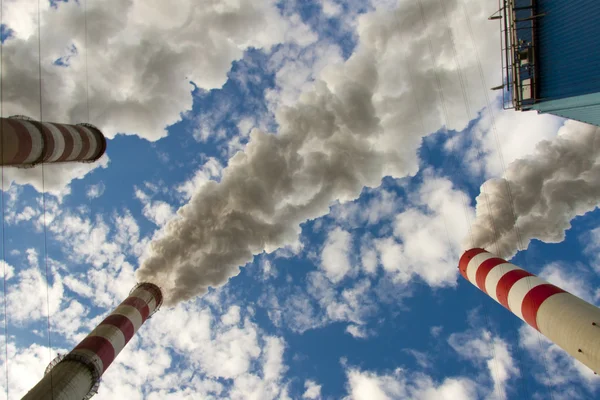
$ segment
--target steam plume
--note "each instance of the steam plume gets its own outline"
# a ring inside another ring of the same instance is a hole
[[[510,258],[519,250],[519,241],[515,229],[516,225],[521,238],[521,244],[525,249],[533,238],[550,243],[562,242],[572,219],[595,209],[600,201],[600,128],[573,121],[567,121],[554,140],[540,142],[534,154],[528,158],[517,160],[510,165],[501,179],[488,180],[481,187],[482,194],[477,197],[476,219],[472,227],[473,247],[483,247],[495,252],[501,257]],[[510,188],[514,206],[514,215],[511,207],[507,187],[507,182]]]
[[[427,27],[423,29],[420,6],[414,2],[403,2],[397,11],[381,10],[361,17],[358,25],[359,41],[356,51],[344,65],[326,69],[312,91],[303,94],[295,106],[280,109],[276,116],[280,129],[276,134],[254,130],[244,151],[231,158],[220,183],[210,182],[178,211],[179,218],[170,222],[163,237],[152,244],[151,254],[138,271],[138,280],[158,283],[163,289],[167,305],[205,293],[209,287],[222,285],[256,254],[273,251],[296,240],[303,222],[326,214],[332,202],[356,199],[364,186],[378,186],[383,176],[401,177],[416,173],[418,169],[417,151],[426,132],[435,132],[445,124],[436,81],[441,83],[446,107],[453,118],[446,123],[449,128],[463,129],[467,122],[455,64],[438,55],[453,53],[449,32],[462,29],[464,22],[459,22],[455,0],[444,2],[453,25],[450,30],[438,1],[423,1]],[[467,71],[475,66],[472,49],[462,46],[461,65]],[[437,79],[429,57],[429,37],[436,57]],[[494,38],[481,49],[496,51]],[[479,108],[482,99],[471,96],[472,103]],[[479,2],[473,2],[474,10],[481,10]]]

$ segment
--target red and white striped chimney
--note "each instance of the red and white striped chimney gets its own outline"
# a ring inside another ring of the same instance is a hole
[[[103,134],[94,126],[87,124],[72,125],[33,121],[24,117],[19,116],[0,119],[0,165],[31,166],[42,163],[71,162],[75,161],[92,162],[100,158],[105,152],[107,143]]]
[[[140,283],[133,289],[128,297],[85,338],[68,354],[60,359],[58,363],[48,370],[40,382],[23,397],[24,400],[44,399],[63,400],[75,400],[88,399],[96,393],[100,378],[112,362],[141,326],[160,306],[162,302],[162,294],[159,287],[150,283]]]
[[[595,372],[600,371],[600,309],[520,268],[480,248],[475,248],[465,252],[460,259],[459,270],[462,276],[567,352]]]

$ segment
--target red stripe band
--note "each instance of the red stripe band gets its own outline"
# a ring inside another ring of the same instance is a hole
[[[147,318],[149,314],[149,309],[148,305],[143,299],[135,297],[128,297],[128,298],[124,300],[121,304],[122,305],[128,305],[133,307],[137,309],[140,313],[142,317],[142,322],[144,322]]]
[[[115,327],[119,329],[123,333],[125,340],[125,344],[129,343],[128,342],[135,333],[135,329],[133,323],[126,316],[118,314],[111,314],[106,318],[102,321],[100,325],[110,325]]]
[[[485,285],[486,279],[491,270],[497,266],[501,264],[505,264],[506,260],[499,258],[490,258],[481,263],[476,273],[476,284],[483,292],[487,294],[487,291]]]
[[[459,263],[459,270],[461,274],[465,279],[469,280],[467,274],[467,269],[468,265],[472,258],[481,253],[486,252],[486,250],[479,248],[475,248],[465,252],[461,257]]]
[[[18,149],[16,154],[14,158],[9,162],[16,164],[22,164],[29,156],[32,150],[32,139],[30,134],[28,130],[20,121],[13,119],[7,119],[6,121],[12,126],[14,130],[17,135],[18,145]]]
[[[504,275],[502,277],[499,281],[496,288],[496,296],[499,302],[505,307],[510,310],[508,299],[509,292],[516,282],[523,278],[534,275],[522,269],[516,269],[510,271]]]
[[[528,292],[525,297],[522,304],[522,314],[525,321],[534,328],[539,331],[537,323],[537,312],[545,300],[554,295],[560,293],[564,293],[565,291],[551,284],[544,284],[535,287]]]
[[[97,355],[101,359],[103,366],[103,372],[105,371],[115,358],[115,351],[110,341],[105,338],[98,336],[87,336],[82,342],[78,344],[75,350],[81,349],[82,350],[87,350],[91,351]]]

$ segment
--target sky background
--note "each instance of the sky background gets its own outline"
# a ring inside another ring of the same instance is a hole
[[[109,137],[107,154],[95,164],[58,165],[23,169],[4,168],[2,251],[5,284],[0,379],[0,398],[18,399],[40,379],[47,364],[58,354],[69,350],[126,297],[136,281],[135,270],[151,256],[150,243],[173,234],[167,226],[182,206],[219,186],[233,164],[271,137],[304,138],[298,154],[326,149],[328,160],[346,154],[328,173],[332,183],[348,177],[348,184],[326,189],[307,186],[286,196],[272,191],[274,205],[300,201],[305,192],[326,193],[326,202],[307,211],[307,218],[277,219],[295,233],[255,251],[252,262],[223,274],[221,287],[210,288],[206,295],[162,309],[142,327],[104,375],[97,399],[397,399],[589,399],[598,395],[598,382],[594,374],[460,277],[456,266],[460,256],[487,221],[482,183],[501,176],[515,183],[515,197],[536,204],[528,215],[517,206],[523,241],[505,245],[519,251],[511,261],[594,304],[599,304],[600,219],[595,198],[560,209],[547,193],[531,189],[520,180],[518,158],[539,166],[553,146],[596,137],[596,128],[550,116],[502,110],[502,97],[488,89],[501,83],[498,23],[487,19],[497,8],[496,1],[456,0],[404,0],[208,1],[91,0],[42,2],[39,26],[37,1],[3,1],[2,115],[26,114],[42,120],[71,123],[92,122]],[[491,201],[500,225],[508,210]],[[278,147],[251,165],[278,159]],[[499,186],[492,180],[487,185],[494,200]],[[518,237],[515,229],[506,228],[505,237]],[[41,59],[38,50],[38,26],[41,31]],[[567,174],[569,180],[586,171]]]

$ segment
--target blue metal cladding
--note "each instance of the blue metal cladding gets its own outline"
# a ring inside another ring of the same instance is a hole
[[[533,108],[542,113],[548,113],[567,118],[600,126],[600,92],[597,93],[543,102],[537,103]]]
[[[537,78],[538,101],[545,101],[600,92],[600,0],[536,0],[536,14],[546,14],[536,19],[536,31],[535,44],[537,55]]]
[[[550,113],[558,116],[598,126],[600,126],[600,105],[593,106],[585,107],[575,109],[555,111],[551,112]]]

